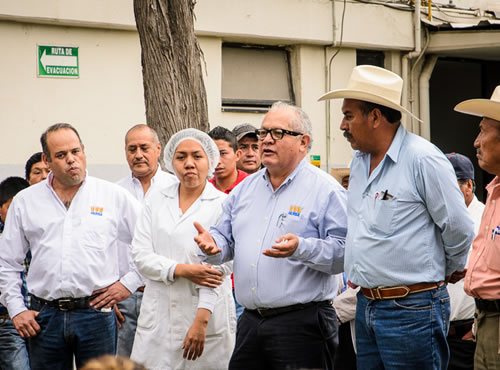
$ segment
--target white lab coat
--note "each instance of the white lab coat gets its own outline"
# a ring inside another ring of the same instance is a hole
[[[236,318],[230,277],[232,270],[232,264],[221,265],[224,275],[224,282],[218,289],[212,289],[201,287],[186,279],[180,278],[174,280],[173,275],[177,263],[200,263],[199,250],[193,238],[198,234],[192,222],[197,221],[206,229],[215,223],[222,213],[222,203],[226,195],[207,183],[202,194],[183,215],[179,209],[178,183],[151,194],[146,200],[143,212],[137,224],[132,245],[133,256],[139,272],[147,279],[133,347],[131,358],[151,369],[227,369],[230,357],[234,347]],[[205,347],[202,356],[194,361],[184,360],[182,347],[184,339],[194,320],[198,308],[206,308],[213,311],[207,327]]]

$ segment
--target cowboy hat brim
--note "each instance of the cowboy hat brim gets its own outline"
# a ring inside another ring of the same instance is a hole
[[[476,116],[481,117],[485,117],[500,121],[500,102],[494,101],[487,99],[470,99],[460,103],[455,106],[454,110],[458,112]]]
[[[344,98],[360,100],[382,105],[401,112],[402,113],[408,114],[420,122],[423,121],[417,117],[409,111],[400,105],[378,95],[373,94],[365,91],[360,90],[344,89],[340,89],[329,92],[321,96],[318,101],[328,100],[329,99]]]

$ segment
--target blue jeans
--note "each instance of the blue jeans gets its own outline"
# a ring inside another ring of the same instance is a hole
[[[142,302],[143,292],[137,291],[126,299],[119,303],[117,305],[120,311],[126,320],[121,323],[122,327],[118,329],[117,355],[121,356],[130,357],[132,350],[137,325],[137,321],[140,311],[141,304]]]
[[[355,323],[357,354],[357,369],[420,369],[447,369],[449,354],[446,336],[449,328],[450,300],[446,286],[441,287],[433,290],[412,294],[405,297],[391,300],[369,300],[359,291],[358,296]]]
[[[116,349],[117,326],[114,311],[104,312],[92,308],[78,309],[67,311],[60,311],[59,309],[42,304],[32,295],[31,300],[31,309],[40,312],[36,319],[41,328],[41,332],[29,340],[29,354],[32,369],[73,370],[73,354],[75,357],[76,365],[79,369],[90,359],[107,354],[115,355]]]
[[[5,370],[29,370],[29,361],[28,354],[25,342],[20,336],[14,327],[10,319],[0,319],[0,369]]]

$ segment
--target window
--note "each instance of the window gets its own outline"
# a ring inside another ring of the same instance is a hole
[[[366,50],[362,50],[358,49],[357,51],[356,49],[356,64],[359,65],[372,65],[384,68],[384,53],[381,51]]]
[[[224,111],[254,111],[259,112],[266,111],[274,102],[279,101],[294,103],[294,98],[291,77],[288,51],[283,48],[262,47],[242,45],[226,44],[222,48],[222,105]]]

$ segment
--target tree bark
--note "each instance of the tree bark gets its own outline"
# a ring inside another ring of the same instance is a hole
[[[209,127],[206,93],[202,76],[201,61],[201,50],[194,32],[194,0],[134,0],[134,13],[142,51],[141,60],[142,66],[147,124],[157,131],[163,148],[171,136],[179,130],[189,127],[196,128],[206,132]]]

